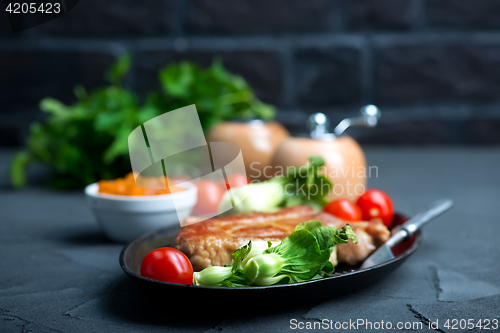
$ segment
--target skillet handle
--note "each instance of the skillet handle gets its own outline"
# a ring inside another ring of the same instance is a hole
[[[414,233],[431,220],[436,217],[443,213],[449,209],[454,205],[453,200],[449,199],[442,199],[434,202],[430,208],[426,211],[419,213],[399,227],[398,230],[402,230],[406,231],[406,239],[410,238]]]

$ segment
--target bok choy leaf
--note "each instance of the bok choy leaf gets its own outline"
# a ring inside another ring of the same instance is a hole
[[[288,207],[298,205],[309,205],[317,210],[321,210],[328,202],[327,197],[332,187],[332,182],[324,175],[320,171],[325,165],[325,160],[319,156],[309,156],[307,164],[299,167],[291,167],[287,170],[286,174],[275,177],[266,182],[256,183],[236,188],[232,188],[224,194],[219,207],[227,207],[231,202],[231,195],[237,203],[234,208],[235,212],[242,213],[247,213],[255,211],[262,212],[273,212],[283,207]]]
[[[209,267],[200,272],[194,274],[194,285],[213,286],[242,287],[253,285],[268,286],[266,285],[293,283],[326,277],[330,275],[335,269],[329,259],[336,244],[347,243],[349,239],[357,244],[357,240],[349,224],[341,229],[329,226],[323,226],[320,221],[314,220],[299,224],[293,233],[274,246],[271,242],[257,241],[248,243],[232,253],[234,263],[225,267]]]

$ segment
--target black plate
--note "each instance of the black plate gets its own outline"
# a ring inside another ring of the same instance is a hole
[[[139,287],[150,296],[158,300],[209,300],[214,307],[216,302],[226,303],[230,300],[243,300],[253,302],[278,302],[294,302],[328,298],[365,287],[386,276],[398,267],[419,247],[422,238],[419,231],[409,240],[400,244],[392,250],[396,258],[386,262],[366,269],[360,270],[355,267],[337,266],[336,271],[331,277],[318,280],[286,285],[276,285],[264,287],[254,287],[236,288],[189,286],[158,281],[140,276],[140,264],[147,253],[156,248],[173,245],[173,240],[178,229],[172,228],[164,228],[159,230],[146,234],[129,243],[122,251],[120,255],[120,264],[125,273],[130,276]],[[408,219],[397,213],[391,227],[404,223]]]

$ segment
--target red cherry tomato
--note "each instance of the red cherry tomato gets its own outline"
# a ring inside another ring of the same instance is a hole
[[[242,186],[247,185],[251,182],[250,181],[245,175],[239,174],[232,174],[227,177],[227,178],[225,183],[223,183],[223,187],[225,185],[228,191],[232,186],[234,188]]]
[[[333,201],[326,205],[324,211],[342,219],[346,221],[360,221],[362,217],[362,213],[359,207],[355,204],[345,199],[338,199]]]
[[[192,285],[193,275],[193,268],[188,258],[183,253],[176,249],[164,247],[156,249],[148,253],[143,260],[141,265],[140,272],[142,276],[161,281],[188,285]]]
[[[375,218],[380,218],[386,226],[390,226],[392,222],[394,216],[394,212],[393,203],[390,197],[384,192],[380,190],[374,189],[368,189],[359,197],[357,203],[361,210],[363,216],[363,220],[369,221]]]
[[[197,198],[197,202],[193,209],[193,214],[198,215],[202,215],[206,214],[215,213],[218,211],[218,207],[224,192],[220,185],[214,181],[210,180],[202,180],[196,184],[198,191]]]

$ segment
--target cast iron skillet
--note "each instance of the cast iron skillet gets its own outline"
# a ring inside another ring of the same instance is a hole
[[[411,239],[396,246],[393,250],[395,258],[384,263],[361,270],[356,267],[344,266],[337,266],[336,271],[332,276],[323,279],[293,284],[262,287],[251,287],[239,288],[188,286],[158,281],[140,276],[140,264],[147,253],[156,248],[167,246],[173,246],[173,239],[179,228],[164,228],[141,236],[125,246],[120,255],[120,263],[121,267],[145,293],[157,300],[210,300],[213,307],[218,302],[227,304],[228,300],[251,302],[280,302],[284,303],[328,298],[365,287],[386,276],[402,264],[421,244],[422,237],[420,232],[416,232]],[[397,213],[390,228],[404,223],[407,218]]]

